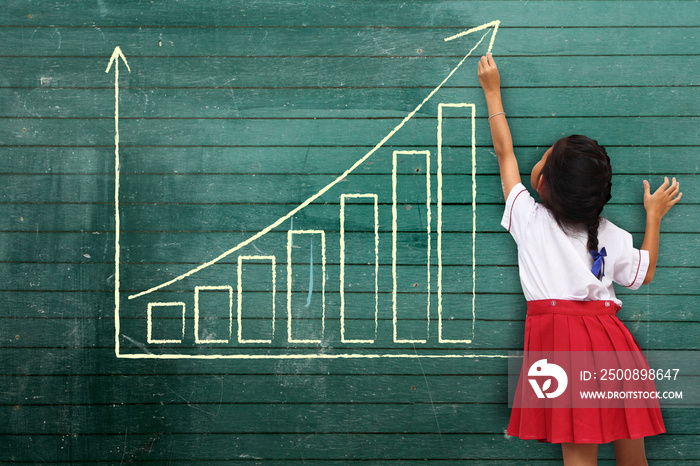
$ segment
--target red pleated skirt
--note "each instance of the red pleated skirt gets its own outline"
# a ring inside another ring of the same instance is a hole
[[[564,351],[639,352],[638,356],[647,364],[639,345],[627,328],[616,316],[619,307],[614,301],[589,301],[539,300],[529,301],[525,327],[525,351]],[[606,443],[619,439],[632,439],[664,433],[665,428],[657,400],[642,407],[597,408],[591,407],[570,407],[566,408],[548,407],[512,407],[507,434],[523,439],[535,439],[542,442],[559,443]],[[524,379],[525,371],[521,370],[515,395],[516,400],[524,396],[524,390],[527,385]]]

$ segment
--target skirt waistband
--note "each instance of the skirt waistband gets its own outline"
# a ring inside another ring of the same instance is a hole
[[[536,300],[527,302],[527,315],[530,316],[534,315],[551,314],[582,315],[615,315],[620,308],[618,304],[611,300],[581,301],[554,299],[556,300]]]

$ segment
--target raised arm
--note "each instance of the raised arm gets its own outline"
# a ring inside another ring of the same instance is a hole
[[[510,192],[515,185],[521,182],[517,160],[514,153],[511,135],[501,101],[500,84],[500,76],[493,57],[489,51],[486,56],[482,56],[478,65],[478,77],[486,98],[493,146],[498,159],[504,196],[507,199]]]
[[[658,258],[659,245],[660,223],[662,218],[670,209],[674,205],[681,199],[682,195],[679,191],[679,184],[674,177],[670,186],[669,181],[666,176],[664,182],[652,195],[650,192],[650,186],[648,181],[644,179],[644,206],[647,213],[646,226],[644,240],[641,249],[648,251],[650,263],[643,285],[651,282],[654,276]]]

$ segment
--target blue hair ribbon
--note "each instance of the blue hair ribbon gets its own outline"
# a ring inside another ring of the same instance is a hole
[[[605,246],[599,252],[591,249],[590,253],[594,260],[593,266],[591,270],[594,276],[602,278],[604,275],[604,268],[605,262],[603,258],[607,256]]]

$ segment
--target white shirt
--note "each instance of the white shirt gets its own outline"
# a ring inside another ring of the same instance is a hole
[[[612,281],[631,289],[639,288],[646,276],[649,264],[649,251],[634,249],[631,234],[602,218],[598,233],[599,250],[605,247],[606,253],[603,279],[599,280],[592,274],[593,259],[587,248],[587,231],[567,233],[559,227],[549,210],[534,200],[523,185],[519,183],[511,191],[507,200],[501,225],[511,233],[518,247],[518,260],[520,280],[527,301],[535,300],[554,299],[587,301],[598,300],[612,300],[619,305],[623,303],[615,297]]]

